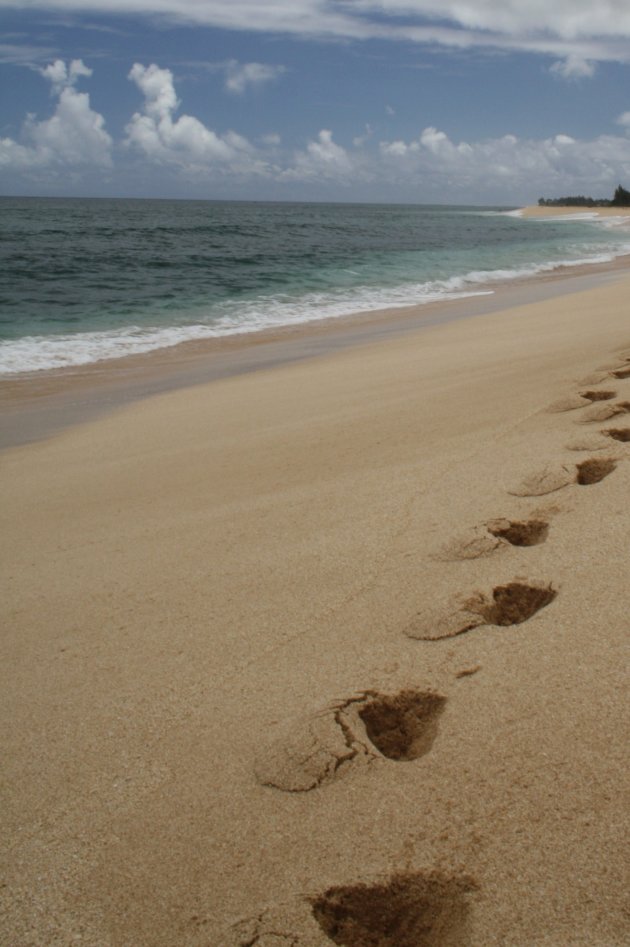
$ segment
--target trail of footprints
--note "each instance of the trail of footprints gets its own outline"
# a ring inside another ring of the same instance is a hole
[[[293,722],[260,752],[253,769],[260,785],[293,794],[320,789],[351,768],[380,763],[410,764],[428,754],[438,735],[439,720],[448,698],[433,691],[406,688],[393,695],[367,690],[298,723]],[[467,944],[468,897],[476,886],[471,878],[434,872],[405,872],[375,884],[361,883],[332,887],[309,900],[311,926],[314,922],[331,943],[349,947],[457,947]],[[525,623],[554,600],[559,591],[548,581],[517,579],[489,590],[435,604],[412,617],[403,634],[412,639],[433,641],[464,634],[485,625],[502,628]],[[513,546],[533,547],[546,541],[550,529],[549,516],[537,511],[528,519],[497,519],[478,526],[446,545],[437,558],[449,562],[491,555]],[[619,456],[589,457],[576,464],[538,470],[509,492],[520,497],[540,496],[571,485],[588,486],[600,483],[616,469]],[[236,947],[299,947],[302,942],[303,919],[296,917],[290,931],[286,926],[286,909],[283,923],[274,919],[272,908],[233,926],[228,939]],[[579,424],[592,424],[630,412],[630,401],[614,401],[618,392],[605,388],[589,388],[550,406],[550,412],[580,411]],[[622,444],[630,443],[630,425],[602,429],[596,437],[577,440],[565,446],[574,451],[600,451],[612,441]],[[630,380],[630,367],[626,364],[590,377],[585,383],[592,385],[611,379]],[[476,667],[457,673],[460,678],[476,672]]]

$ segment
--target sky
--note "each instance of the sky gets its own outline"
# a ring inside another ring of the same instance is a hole
[[[618,183],[630,189],[630,0],[131,0],[0,0],[0,193],[5,195],[154,197],[262,200],[363,201],[519,206],[546,197],[581,194],[609,198]]]

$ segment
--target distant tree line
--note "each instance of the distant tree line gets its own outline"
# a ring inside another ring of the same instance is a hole
[[[540,198],[538,202],[538,206],[549,206],[553,207],[560,206],[608,207],[614,207],[619,206],[626,207],[630,207],[630,192],[620,185],[616,188],[612,200],[602,199],[596,199],[582,195],[578,196],[571,196],[552,199],[548,198]]]

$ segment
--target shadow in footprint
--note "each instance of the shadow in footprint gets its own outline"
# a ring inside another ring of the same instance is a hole
[[[604,401],[612,399],[616,396],[616,392],[607,390],[589,390],[587,391],[580,392],[581,397],[591,402]]]
[[[618,441],[623,442],[630,442],[630,428],[625,428],[621,429],[608,429],[603,432],[608,436]]]
[[[364,724],[367,735],[372,743],[383,756],[396,761],[409,761],[417,759],[425,754],[430,750],[438,732],[438,719],[446,704],[446,697],[430,692],[423,693],[412,690],[405,690],[394,696],[377,696],[359,710],[359,716]]]
[[[543,520],[533,519],[526,521],[518,521],[500,520],[488,525],[488,531],[497,538],[506,540],[510,545],[525,547],[532,546],[542,543],[546,540],[549,529],[549,524]]]
[[[613,376],[619,379],[623,379],[630,378],[630,368],[626,368],[622,369],[616,370],[612,372]]]
[[[577,477],[576,482],[580,485],[589,485],[597,483],[602,480],[616,469],[616,464],[613,460],[605,458],[591,458],[577,465]]]
[[[538,611],[549,604],[556,597],[557,593],[550,585],[533,585],[517,582],[512,582],[503,586],[499,586],[494,589],[492,595],[492,602],[482,601],[475,608],[488,625],[508,626],[525,622],[529,619]]]
[[[332,942],[343,947],[453,947],[467,943],[468,907],[466,896],[475,886],[471,879],[450,877],[438,874],[402,873],[393,876],[383,884],[332,887],[311,902],[313,915],[322,930]]]

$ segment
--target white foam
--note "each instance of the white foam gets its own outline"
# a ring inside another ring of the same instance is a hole
[[[32,336],[0,343],[0,376],[72,367],[149,352],[186,342],[236,335],[359,313],[411,306],[493,293],[492,284],[517,279],[527,278],[562,268],[610,262],[619,255],[630,254],[630,244],[608,253],[597,252],[583,259],[570,259],[495,270],[477,270],[446,279],[391,287],[365,287],[326,293],[311,293],[295,297],[284,294],[227,304],[221,313],[197,312],[197,319],[179,325],[144,327],[134,326],[111,330],[49,336]]]

